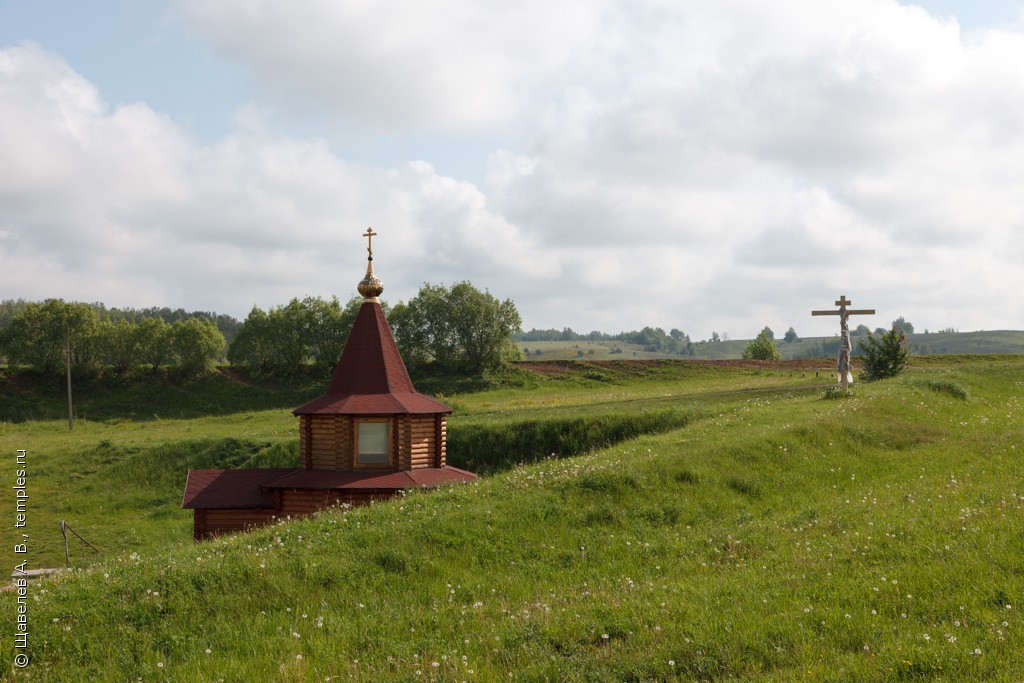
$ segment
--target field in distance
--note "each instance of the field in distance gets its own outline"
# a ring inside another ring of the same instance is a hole
[[[1002,331],[920,333],[909,335],[910,350],[914,355],[937,354],[1011,354],[1024,353],[1024,331]],[[638,360],[660,358],[680,358],[678,354],[644,350],[642,346],[616,341],[526,341],[516,343],[528,360],[555,360],[578,359],[605,360]],[[833,351],[838,349],[838,335],[831,337],[807,337],[791,343],[784,342],[778,334],[776,342],[783,359],[809,358],[833,355]],[[693,343],[694,359],[739,359],[750,340],[731,340]],[[853,336],[854,351],[857,347],[857,337]]]

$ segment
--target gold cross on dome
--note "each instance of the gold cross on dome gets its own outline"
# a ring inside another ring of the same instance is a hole
[[[372,229],[372,227],[368,227],[367,231],[361,235],[368,238],[368,254],[370,259],[372,259],[372,237],[378,235]]]

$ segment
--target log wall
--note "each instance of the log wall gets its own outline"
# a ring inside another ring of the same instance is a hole
[[[291,489],[282,491],[282,503],[278,516],[305,517],[325,508],[345,504],[354,506],[363,505],[376,501],[398,496],[398,490],[378,489],[347,491],[324,491]]]
[[[274,509],[266,508],[247,508],[243,509],[196,509],[194,521],[194,538],[199,539],[206,538],[224,533],[229,533],[266,525],[271,522],[274,516],[278,514]]]
[[[409,430],[410,420],[408,415],[396,416],[393,420],[392,447],[392,462],[397,470],[408,469]]]
[[[308,469],[312,468],[310,435],[311,425],[311,417],[308,415],[301,415],[299,426],[300,450],[300,463],[303,468]]]
[[[418,415],[410,418],[409,455],[409,469],[417,469],[437,466],[438,432],[436,420],[434,415]]]
[[[299,518],[309,516],[325,508],[347,504],[353,506],[365,505],[400,495],[400,490],[388,489],[335,490],[288,489],[275,491],[276,508],[214,509],[194,509],[194,539],[199,540],[267,525],[286,517]]]
[[[343,415],[339,415],[335,417],[337,422],[336,441],[335,440],[337,470],[352,470],[354,462],[354,421],[351,416]]]
[[[310,459],[311,469],[332,470],[337,468],[336,436],[337,416],[331,415],[312,415],[311,419],[310,450]]]
[[[302,453],[309,453],[303,457],[303,466],[308,469],[329,470],[351,470],[353,466],[353,421],[350,416],[340,415],[315,415],[311,416],[302,416],[304,420],[309,417],[308,442]],[[300,428],[300,448],[302,448],[302,432]]]
[[[435,467],[446,467],[446,450],[447,434],[446,415],[442,414],[435,415],[436,433],[436,440]]]
[[[349,415],[301,415],[300,420],[300,453],[302,466],[308,469],[349,471],[355,469],[355,439],[356,419]],[[446,416],[442,414],[398,415],[391,417],[391,466],[398,470],[445,466],[447,437]]]

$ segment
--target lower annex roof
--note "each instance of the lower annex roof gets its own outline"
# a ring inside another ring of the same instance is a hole
[[[427,488],[450,484],[470,483],[478,479],[475,474],[453,467],[448,466],[441,468],[425,468],[401,471],[385,470],[336,471],[295,468],[227,469],[189,470],[182,506],[186,509],[274,508],[274,489],[322,490],[352,491],[357,490],[393,490]]]

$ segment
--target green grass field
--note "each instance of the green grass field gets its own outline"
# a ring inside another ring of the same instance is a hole
[[[103,550],[102,556],[29,588],[30,665],[11,670],[16,595],[6,591],[2,644],[14,680],[310,680],[987,680],[1020,681],[1024,675],[1024,484],[1024,356],[924,358],[897,380],[855,386],[850,397],[826,398],[822,381],[806,369],[718,367],[674,362],[645,368],[577,366],[510,387],[452,397],[451,458],[490,473],[479,484],[316,517],[200,544],[190,541],[191,517],[178,508],[187,467],[271,465],[294,459],[297,425],[287,408],[194,417],[80,422],[70,435],[61,421],[2,423],[0,433],[13,487],[15,449],[29,450],[29,553],[7,557],[33,566],[64,564],[59,519],[65,519]],[[7,523],[2,541],[10,549],[22,533]]]

